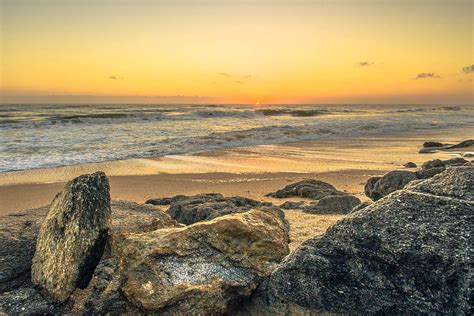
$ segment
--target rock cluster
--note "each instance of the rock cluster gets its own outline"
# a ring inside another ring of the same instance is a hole
[[[474,145],[474,140],[464,140],[466,141],[461,141],[460,143],[452,145],[449,144],[445,144],[438,142],[429,141],[424,143],[422,149],[420,149],[419,153],[433,153],[440,150],[442,150],[464,148]]]
[[[284,209],[301,209],[306,212],[318,214],[347,214],[356,206],[360,204],[360,200],[356,197],[340,191],[330,184],[319,180],[312,179],[308,179],[295,183],[291,184],[275,192],[267,194],[267,196],[279,198],[301,197],[316,200],[306,204],[304,201],[297,202],[289,201],[284,202],[280,207]]]
[[[436,159],[424,162],[421,167],[421,169],[414,172],[403,170],[397,170],[389,172],[381,177],[370,177],[366,183],[364,190],[366,195],[375,201],[395,191],[403,188],[412,181],[420,179],[427,179],[446,170],[447,167],[452,166],[460,166],[468,164],[470,162],[463,158],[453,158],[445,160]]]
[[[467,166],[450,168],[430,179],[414,184],[403,190],[395,192],[340,221],[328,230],[325,235],[308,240],[286,258],[272,274],[269,280],[261,285],[246,308],[255,314],[330,313],[355,314],[469,314],[472,307],[470,300],[470,285],[472,274],[472,224],[474,220],[474,167]]]
[[[245,212],[257,206],[260,206],[266,204],[261,202],[247,198],[241,197],[225,197],[221,194],[213,193],[208,193],[189,196],[179,195],[171,198],[153,199],[147,200],[146,203],[156,205],[170,205],[167,212],[171,217],[180,223],[187,225],[206,220],[210,220],[220,216],[235,213]]]

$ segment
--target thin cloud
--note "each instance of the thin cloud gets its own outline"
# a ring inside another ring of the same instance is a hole
[[[233,77],[229,74],[224,72],[220,72],[222,73],[219,73],[219,75],[230,78]]]
[[[466,67],[461,68],[463,69],[461,70],[466,74],[474,73],[474,64]]]
[[[118,80],[119,79],[115,76],[109,76],[108,79],[114,80]]]
[[[250,79],[253,77],[251,76],[253,75],[249,74],[242,77],[245,79]]]
[[[365,61],[361,61],[356,64],[360,67],[367,67],[371,66],[375,64],[374,62]]]
[[[439,75],[435,73],[418,73],[415,78],[413,78],[414,80],[423,79],[428,79],[433,78],[435,79],[440,78],[440,75]]]
[[[239,80],[234,82],[237,84],[244,84],[244,82]]]

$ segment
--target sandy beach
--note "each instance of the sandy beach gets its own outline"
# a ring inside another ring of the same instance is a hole
[[[368,200],[363,192],[366,180],[370,177],[383,174],[392,169],[405,169],[402,165],[406,162],[410,161],[420,164],[427,160],[438,158],[445,159],[459,156],[463,153],[474,151],[473,147],[460,150],[444,151],[431,154],[418,154],[423,141],[433,140],[449,143],[456,143],[474,135],[474,128],[440,130],[420,130],[415,132],[394,133],[369,137],[356,137],[334,138],[315,141],[213,150],[190,155],[170,156],[151,159],[136,159],[70,166],[57,168],[0,173],[0,214],[7,214],[26,209],[48,205],[56,194],[62,190],[65,182],[81,174],[102,170],[110,176],[112,200],[128,200],[141,203],[151,198],[168,197],[180,194],[190,195],[202,193],[216,192],[228,196],[242,196],[272,202],[277,205],[285,201],[264,196],[266,193],[274,191],[290,183],[309,178],[318,179],[332,184],[339,189],[357,196],[362,200]],[[291,225],[292,248],[313,235],[322,233],[332,224],[343,217],[343,215],[313,215],[297,211],[287,211],[286,215]]]

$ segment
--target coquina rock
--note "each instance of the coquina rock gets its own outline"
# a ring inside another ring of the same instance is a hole
[[[253,314],[310,314],[315,313],[375,314],[469,314],[473,307],[471,298],[472,266],[472,224],[474,220],[474,167],[452,167],[433,178],[410,185],[405,189],[393,193],[339,221],[322,236],[313,238],[305,242],[287,257],[272,274],[268,282],[262,284],[245,308]]]
[[[357,197],[349,195],[335,195],[333,196],[327,196],[319,200],[315,203],[304,207],[304,211],[306,212],[318,214],[345,214],[350,213],[355,206],[359,205],[361,201]]]
[[[86,287],[98,262],[102,255],[107,239],[110,226],[110,200],[108,179],[104,173],[98,172],[93,174],[83,175],[68,182],[63,192],[57,195],[50,206],[49,211],[41,226],[38,237],[32,265],[32,282],[58,301],[65,302],[76,287]]]
[[[120,255],[119,272],[123,280],[121,291],[132,304],[146,313],[171,314],[220,314],[232,310],[244,298],[250,295],[260,282],[267,277],[276,266],[288,253],[288,225],[282,212],[276,208],[261,207],[247,212],[227,215],[208,221],[199,222],[185,227],[162,229],[140,234],[125,234]]]

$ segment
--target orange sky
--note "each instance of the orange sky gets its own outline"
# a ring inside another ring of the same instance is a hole
[[[448,103],[473,104],[473,1],[440,0],[387,1],[383,0],[259,1],[219,1],[75,0],[1,0],[1,56],[0,90],[2,103],[34,102],[173,103],[319,103]]]

